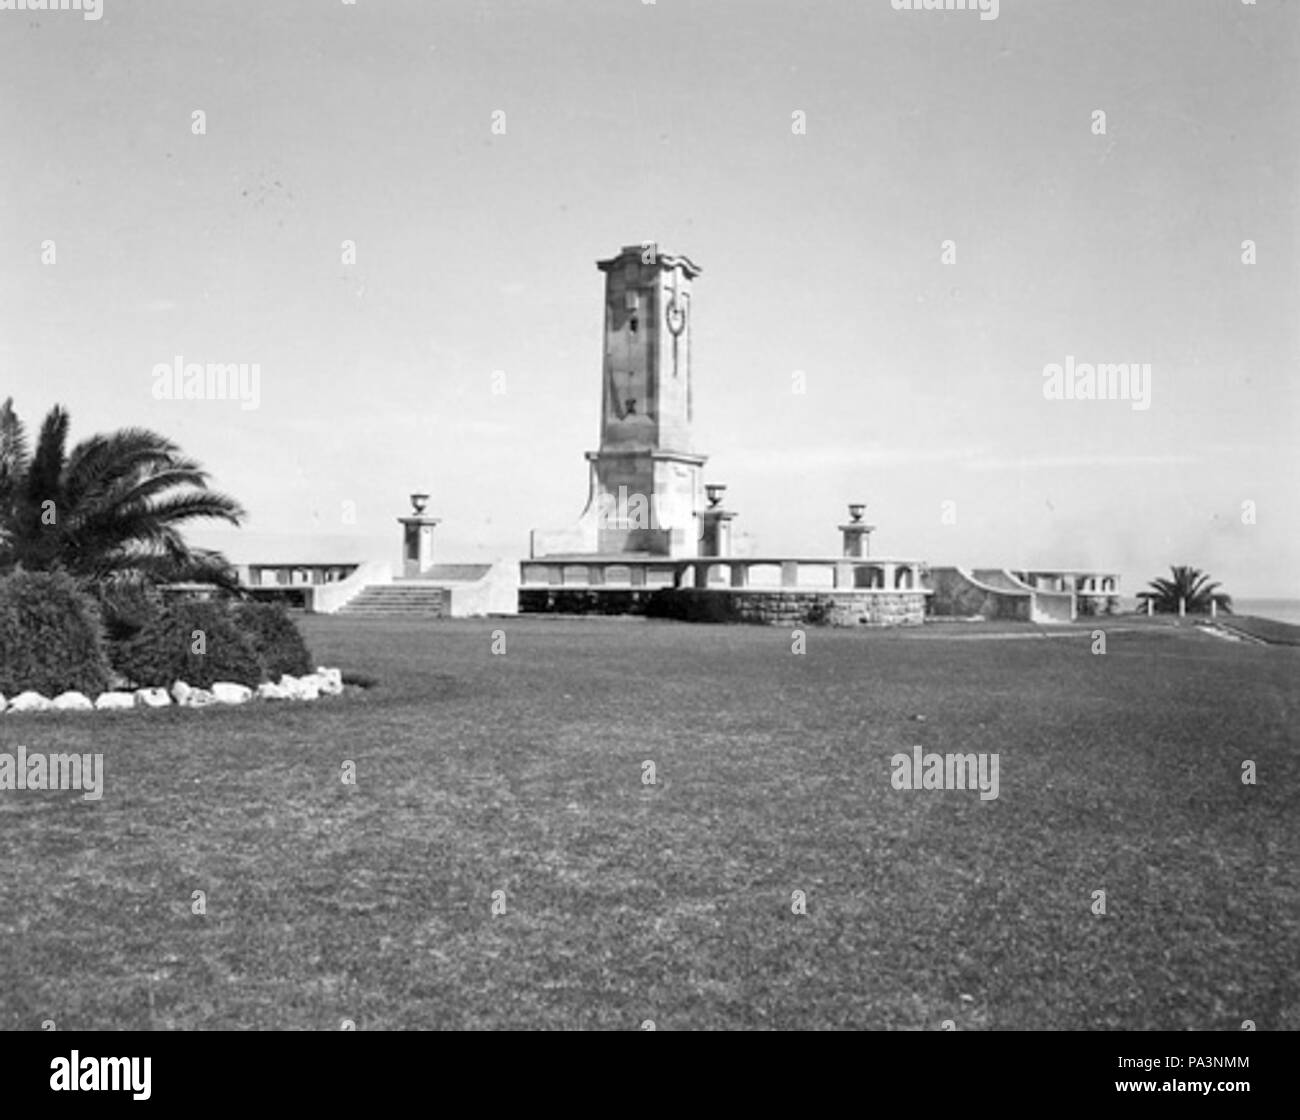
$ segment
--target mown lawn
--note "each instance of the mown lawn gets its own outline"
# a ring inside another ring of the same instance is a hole
[[[309,619],[302,625],[318,661],[377,678],[366,694],[299,705],[0,718],[0,750],[103,752],[107,774],[103,801],[85,803],[77,792],[0,792],[0,1027],[78,1029],[339,1029],[506,1028],[688,1029],[781,1028],[1000,1029],[1187,1029],[1300,1029],[1300,760],[1296,751],[1300,649],[1238,645],[1186,630],[1115,628],[1101,657],[1085,631],[1051,640],[973,640],[971,627],[888,633],[809,630],[806,656],[792,656],[788,630],[619,621],[497,620],[435,624]],[[892,789],[889,758],[917,743],[928,751],[998,752],[1001,795]],[[1242,760],[1256,761],[1258,785],[1241,784]],[[206,891],[207,916],[191,913],[192,891]],[[791,913],[793,890],[807,892],[807,915]],[[1106,916],[1091,913],[1093,891],[1106,890]],[[339,780],[345,760],[356,762],[357,785]],[[643,761],[655,762],[657,785],[642,784]],[[490,652],[495,629],[505,631],[505,655]],[[492,915],[493,891],[505,891],[505,914]]]

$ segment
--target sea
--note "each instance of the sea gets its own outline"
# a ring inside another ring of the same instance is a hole
[[[1300,599],[1290,598],[1240,598],[1233,596],[1233,614],[1258,617],[1300,626]],[[1145,608],[1141,600],[1128,596],[1122,596],[1120,603],[1121,610],[1141,611]]]
[[[1300,626],[1300,599],[1272,598],[1265,599],[1233,598],[1233,611],[1237,614],[1265,618]]]

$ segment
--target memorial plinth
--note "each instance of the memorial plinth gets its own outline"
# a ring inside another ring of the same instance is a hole
[[[410,496],[413,511],[411,515],[397,519],[403,527],[403,577],[408,578],[418,578],[432,567],[434,562],[433,529],[442,520],[424,514],[429,494],[417,493]]]
[[[843,546],[842,555],[847,558],[861,559],[869,556],[869,535],[877,526],[862,523],[862,517],[866,507],[863,503],[853,503],[848,506],[851,522],[838,526],[842,534]]]
[[[711,484],[705,487],[710,506],[697,515],[700,521],[699,556],[703,558],[729,557],[731,553],[731,521],[736,517],[736,513],[719,508],[726,486],[719,484]]]

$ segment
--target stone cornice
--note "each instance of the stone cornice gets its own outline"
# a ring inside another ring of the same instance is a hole
[[[702,269],[686,256],[657,252],[652,266],[656,266],[665,271],[671,271],[680,267],[688,278],[692,279],[701,274]],[[631,258],[639,265],[643,265],[642,256],[645,251],[641,245],[623,247],[617,256],[596,262],[598,269],[604,272],[608,272],[622,266]]]

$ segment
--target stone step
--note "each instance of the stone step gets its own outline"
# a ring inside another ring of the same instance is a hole
[[[446,598],[442,596],[421,596],[417,597],[359,597],[351,601],[353,605],[359,602],[397,605],[426,603],[431,604],[437,604],[445,602]]]
[[[445,601],[414,602],[410,603],[384,602],[367,601],[362,603],[349,603],[345,609],[379,609],[383,608],[396,609],[418,609],[437,610],[446,607]]]
[[[340,614],[412,617],[422,617],[439,618],[444,617],[446,612],[441,610],[420,610],[398,609],[386,610],[363,608],[358,610],[339,610]]]
[[[360,603],[354,602],[346,605],[351,608],[364,607],[422,608],[438,609],[446,605],[444,600],[412,601],[405,602],[368,600]]]
[[[434,603],[446,601],[447,597],[438,595],[400,596],[368,596],[363,594],[354,598],[351,602],[365,601],[370,602],[406,603],[430,602]]]
[[[350,615],[367,615],[381,617],[407,617],[421,619],[435,619],[449,615],[450,595],[445,588],[430,585],[408,586],[388,584],[364,588],[353,600],[342,607],[339,613]]]
[[[384,599],[389,599],[407,601],[421,599],[440,599],[445,598],[445,593],[441,591],[427,591],[423,590],[403,592],[377,591],[363,590],[357,598]]]
[[[397,596],[385,595],[367,595],[363,593],[352,602],[360,600],[378,602],[440,602],[445,600],[446,596],[435,594],[401,595]]]
[[[364,605],[358,606],[350,605],[342,609],[339,613],[424,613],[433,614],[444,613],[444,606],[380,606]]]

